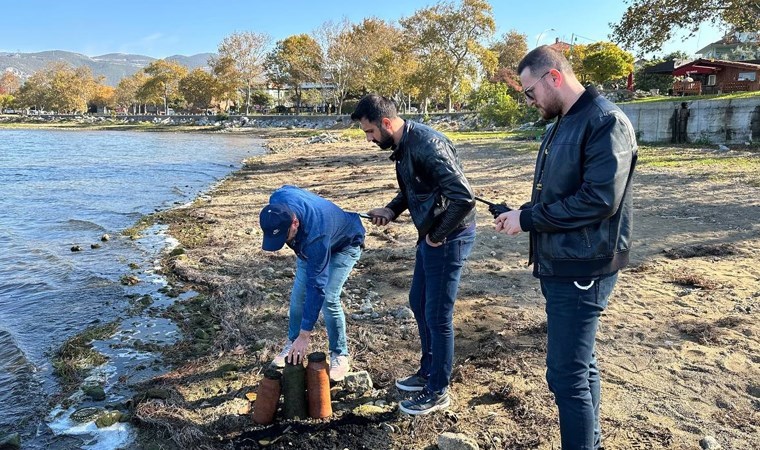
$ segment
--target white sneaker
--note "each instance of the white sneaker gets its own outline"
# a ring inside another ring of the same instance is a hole
[[[286,363],[285,358],[289,353],[293,345],[293,341],[288,340],[285,345],[283,349],[274,359],[271,365],[278,368],[284,368]]]
[[[334,382],[338,382],[343,381],[345,377],[349,370],[349,357],[346,355],[339,355],[335,353],[331,352],[330,357],[330,365],[329,374],[330,380]]]

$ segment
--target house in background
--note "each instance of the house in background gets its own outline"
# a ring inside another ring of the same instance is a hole
[[[721,40],[714,42],[699,50],[695,53],[706,59],[715,59],[724,60],[743,61],[760,59],[760,33],[747,33],[733,32],[725,35]]]
[[[677,77],[683,77],[683,79],[674,83],[673,94],[678,95],[692,95],[726,93],[742,91],[760,91],[760,64],[755,64],[744,62],[707,59],[701,58],[694,61],[676,67],[671,74]]]

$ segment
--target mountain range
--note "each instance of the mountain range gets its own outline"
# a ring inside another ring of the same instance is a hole
[[[0,52],[0,73],[7,70],[12,71],[25,80],[35,72],[54,62],[64,62],[74,67],[88,66],[96,77],[104,76],[106,85],[116,86],[122,78],[130,76],[157,59],[148,56],[128,54],[114,53],[91,57],[78,53],[55,50],[33,53],[22,53]],[[163,59],[174,61],[192,70],[196,68],[208,68],[208,59],[215,55],[211,53],[203,53],[190,56],[174,55]]]

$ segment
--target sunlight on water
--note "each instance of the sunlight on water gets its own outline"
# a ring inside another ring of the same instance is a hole
[[[50,433],[90,436],[82,441],[93,448],[114,448],[123,444],[131,432],[121,426],[98,431],[95,441],[92,423],[75,426],[69,423],[68,414],[55,417],[49,428],[43,421],[47,398],[58,390],[50,360],[63,341],[87,328],[115,321],[122,322],[115,336],[95,345],[111,358],[104,370],[112,372],[105,385],[116,398],[130,393],[111,386],[115,375],[142,360],[156,360],[155,356],[128,348],[132,341],[167,343],[177,339],[177,327],[164,319],[139,317],[137,326],[127,315],[128,295],[152,295],[154,307],[163,308],[175,301],[156,292],[166,281],[153,270],[159,253],[170,239],[159,226],[150,230],[143,239],[134,242],[120,233],[135,224],[143,215],[189,202],[238,167],[244,159],[262,153],[261,142],[248,136],[94,131],[0,130],[0,135],[0,186],[4,186],[0,202],[0,405],[0,427],[21,433],[24,448],[55,448]],[[134,273],[143,281],[134,288],[121,285],[121,276]],[[23,428],[20,418],[33,419]],[[43,438],[32,438],[38,427]],[[155,372],[134,375],[145,379]],[[106,233],[112,237],[107,242],[100,239]],[[76,245],[81,251],[71,251]]]

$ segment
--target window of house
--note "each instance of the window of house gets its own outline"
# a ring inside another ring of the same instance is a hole
[[[709,74],[707,80],[707,85],[710,86],[714,86],[716,83],[716,75],[714,74]]]
[[[737,79],[740,81],[744,80],[751,81],[756,81],[756,72],[740,72]]]

